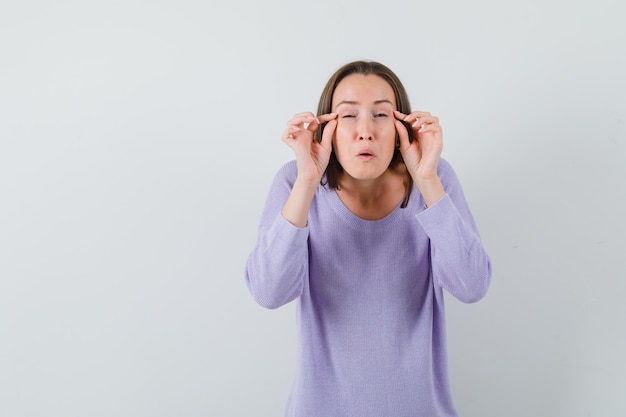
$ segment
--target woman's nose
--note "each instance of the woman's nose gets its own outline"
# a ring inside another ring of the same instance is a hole
[[[372,138],[372,133],[371,129],[370,120],[366,117],[364,117],[360,119],[357,127],[358,131],[358,139],[361,140],[371,140]]]

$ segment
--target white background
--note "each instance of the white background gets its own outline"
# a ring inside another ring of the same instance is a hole
[[[486,300],[466,306],[448,297],[449,353],[454,396],[461,417],[626,416],[626,302],[626,52],[625,6],[622,1],[385,1],[137,1],[0,1],[0,416],[281,416],[294,370],[295,321],[293,304],[271,312],[256,305],[245,287],[243,272],[270,181],[279,167],[293,156],[279,139],[287,120],[296,112],[314,110],[326,79],[342,64],[359,58],[381,61],[393,69],[405,83],[414,108],[438,114],[444,127],[444,157],[456,168],[494,264],[493,284]]]

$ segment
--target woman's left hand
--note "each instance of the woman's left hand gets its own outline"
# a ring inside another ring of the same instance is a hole
[[[438,164],[443,147],[442,134],[442,129],[439,123],[439,119],[427,112],[415,111],[407,115],[395,110],[394,114],[396,129],[398,133],[400,141],[400,150],[406,166],[415,181],[419,178],[428,179],[432,179],[437,177],[437,170]],[[412,143],[409,140],[409,134],[406,127],[402,122],[410,123],[415,139]]]

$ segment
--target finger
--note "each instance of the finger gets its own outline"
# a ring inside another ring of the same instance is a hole
[[[441,126],[440,125],[430,124],[431,125],[425,124],[418,130],[418,133],[435,132],[441,132],[442,130]]]
[[[402,121],[406,123],[406,126],[410,126],[414,123],[415,123],[419,120],[415,114],[415,112],[412,113],[407,115],[398,111],[395,111],[394,114],[397,120],[398,120]]]
[[[331,121],[332,120],[337,118],[337,114],[335,113],[331,113],[327,114],[321,115],[317,117],[319,121],[320,122],[322,123]]]
[[[406,121],[404,120],[409,116],[397,110],[394,110],[394,117],[398,120]]]
[[[418,111],[414,111],[408,116],[411,118],[415,118],[415,119],[427,117],[434,117],[428,112]]]
[[[412,125],[412,127],[417,127],[419,122],[425,117],[431,117],[430,113],[426,112],[418,111],[414,111],[409,114],[410,115],[405,115],[399,112],[398,111],[399,115],[405,116],[400,120],[402,120]]]
[[[312,132],[316,132],[319,127],[324,123],[328,122],[336,118],[338,114],[332,113],[328,114],[322,115],[321,116],[317,116],[315,121],[310,122],[306,127],[306,129]]]
[[[316,116],[314,113],[310,112],[299,112],[301,113],[297,113],[292,117],[293,119],[297,118],[308,117],[315,118]]]
[[[319,124],[319,121],[316,116],[309,112],[305,113],[301,113],[296,115],[288,122],[288,126],[294,126],[305,127],[305,124],[315,123]]]
[[[335,132],[337,125],[337,120],[332,118],[325,126],[322,133],[321,145],[326,149],[330,150],[332,146],[332,138]]]
[[[429,115],[416,115],[412,114],[411,116],[415,116],[415,120],[422,121],[422,122],[431,124],[432,123],[438,123],[439,121],[438,117]]]
[[[396,128],[400,141],[400,145],[401,149],[404,149],[410,146],[409,134],[407,128],[401,120],[396,120],[394,121]]]
[[[414,139],[414,133],[410,131],[413,130],[410,123],[406,120],[410,120],[412,117],[411,115],[407,115],[397,110],[393,112],[395,117],[396,127],[398,122],[402,126],[399,130],[397,126],[396,129],[400,135],[402,131],[406,133],[407,140],[409,145]],[[402,140],[401,143],[403,149],[405,145],[402,145]]]
[[[290,127],[285,130],[281,136],[281,140],[286,143],[295,140],[295,135],[300,129],[296,127]]]
[[[304,127],[309,124],[314,123],[319,123],[319,122],[316,117],[303,116],[301,117],[294,118],[287,122],[288,126],[295,126]]]
[[[440,120],[436,117],[432,116],[423,116],[416,119],[415,120],[411,125],[413,129],[419,131],[427,126],[434,125],[438,125],[439,121]]]
[[[414,119],[426,116],[430,116],[432,115],[428,112],[418,111],[414,111],[407,115],[395,109],[394,114],[398,120],[408,121],[412,119],[414,120]]]
[[[300,126],[296,125],[288,125],[288,127],[286,128],[281,136],[281,137],[284,142],[287,139],[295,139],[298,134],[304,130],[305,130],[303,126],[301,124]]]

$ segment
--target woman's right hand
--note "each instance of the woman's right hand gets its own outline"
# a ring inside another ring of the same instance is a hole
[[[317,185],[325,171],[329,161],[332,150],[332,140],[337,124],[337,115],[333,113],[317,116],[310,112],[298,113],[288,122],[288,126],[282,136],[282,140],[294,151],[298,170],[298,179]],[[323,132],[321,142],[318,143],[315,139],[315,132],[319,129],[322,124],[327,122]]]

